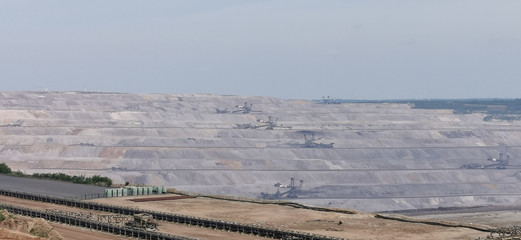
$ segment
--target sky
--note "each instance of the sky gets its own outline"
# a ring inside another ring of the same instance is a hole
[[[325,96],[343,99],[418,99],[441,98],[521,98],[521,1],[517,0],[206,0],[97,0],[81,1],[59,0],[0,0],[0,91],[89,91],[135,93],[166,93],[173,94],[208,93],[224,95],[263,96],[291,99],[320,99]]]

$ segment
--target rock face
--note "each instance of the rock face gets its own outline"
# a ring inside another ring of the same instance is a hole
[[[187,191],[255,197],[262,192],[275,193],[278,188],[282,194],[290,188],[284,188],[293,177],[297,186],[303,180],[302,190],[295,201],[316,205],[323,205],[374,211],[446,207],[459,207],[492,204],[511,204],[520,200],[521,162],[521,124],[517,122],[485,122],[482,114],[454,114],[448,110],[428,110],[414,109],[408,104],[323,104],[302,100],[289,100],[261,97],[224,96],[204,94],[137,94],[61,92],[2,92],[0,96],[0,159],[13,169],[28,173],[41,172],[61,172],[77,175],[105,175],[120,183],[163,185]],[[487,158],[499,158],[500,153],[511,156],[507,169],[498,169],[494,166],[474,169],[461,168],[463,164],[493,165]]]

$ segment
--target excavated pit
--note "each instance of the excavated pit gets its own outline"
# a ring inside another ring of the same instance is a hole
[[[521,123],[514,121],[483,121],[484,114],[454,114],[449,110],[414,109],[407,104],[365,103],[321,104],[304,100],[289,100],[264,97],[225,96],[205,94],[131,94],[75,92],[1,92],[0,97],[0,160],[12,168],[26,173],[59,172],[75,175],[103,175],[111,178],[117,183],[163,185],[185,191],[252,197],[259,197],[261,192],[276,193],[275,183],[289,184],[291,178],[304,181],[302,191],[294,201],[314,205],[356,209],[366,211],[385,211],[430,208],[517,204],[521,198],[521,189],[517,187],[521,180]],[[489,157],[498,157],[500,153],[511,155],[510,164],[506,169],[461,169],[462,165],[469,163],[486,163]],[[273,129],[266,129],[271,115],[274,125]],[[305,146],[305,138],[317,140]],[[243,113],[250,103],[250,113]]]

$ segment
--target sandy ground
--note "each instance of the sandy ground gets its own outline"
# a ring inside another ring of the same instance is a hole
[[[86,229],[78,228],[60,224],[49,222],[49,223],[63,238],[68,239],[76,240],[77,239],[98,239],[119,240],[128,239],[128,238],[116,236],[97,231],[93,231]],[[0,227],[0,239],[17,239],[21,240],[34,239],[45,239],[39,237],[33,236],[29,234],[11,230],[5,229]],[[17,219],[28,219],[20,216],[16,216]]]
[[[420,219],[439,220],[443,220],[459,222],[463,222],[475,224],[481,224],[490,226],[498,228],[504,227],[515,226],[521,226],[521,205],[516,207],[509,207],[508,209],[502,208],[487,207],[483,208],[472,208],[468,210],[456,212],[448,211],[444,212],[426,213],[416,216],[412,217]]]
[[[33,236],[32,235],[16,231],[0,228],[0,239],[3,240],[31,240],[35,239],[36,240],[40,240],[41,238]]]
[[[343,213],[322,212],[277,205],[248,203],[202,198],[159,201],[137,203],[129,200],[130,196],[121,198],[99,199],[91,201],[108,204],[140,208],[150,210],[229,221],[262,226],[268,226],[288,230],[292,230],[348,239],[470,239],[485,238],[488,233],[466,228],[445,227],[416,223],[409,223],[375,218],[374,214],[366,213],[349,214]],[[170,223],[160,222],[158,229],[162,232],[201,239],[239,239],[266,239],[253,236]],[[515,225],[517,214],[505,212],[493,212],[489,213],[456,213],[448,215],[437,214],[418,216],[416,218],[451,220],[457,221],[470,219],[477,223],[492,225],[490,221],[494,221],[508,215],[510,220],[502,222],[498,225]],[[50,223],[58,232],[67,239],[128,239],[120,236],[113,236],[105,233],[67,226],[62,224]],[[0,196],[0,202],[9,204],[37,209],[52,209],[64,211],[86,212],[87,210],[71,208],[57,205]],[[108,214],[106,213],[93,211],[94,214]]]
[[[162,232],[168,233],[173,235],[190,237],[202,239],[214,239],[218,240],[233,239],[241,240],[252,239],[266,239],[264,238],[239,234],[230,232],[218,231],[210,229],[194,227],[185,225],[162,222],[160,222],[158,228]],[[130,239],[125,237],[109,235],[105,233],[77,227],[69,226],[57,223],[49,223],[54,227],[55,227],[58,233],[67,239],[73,240],[96,239]],[[107,215],[107,212],[91,211],[58,205],[40,202],[30,201],[22,199],[0,196],[0,202],[12,205],[24,207],[41,210],[50,210],[48,209],[70,212],[85,213],[89,212],[100,215]],[[96,236],[96,238],[90,238],[87,236]]]
[[[49,222],[50,225],[62,236],[66,239],[70,240],[83,239],[101,239],[114,240],[118,240],[129,239],[125,237],[112,235],[107,233],[76,227],[72,227],[67,225],[56,223]]]
[[[474,239],[486,237],[487,233],[465,228],[453,228],[422,224],[400,222],[375,218],[374,214],[364,213],[354,214],[323,212],[276,205],[270,205],[227,201],[204,198],[157,201],[141,203],[136,203],[128,200],[136,197],[125,197],[127,198],[97,199],[92,201],[102,203],[141,208],[149,210],[168,212],[179,214],[238,222],[298,231],[349,239]]]

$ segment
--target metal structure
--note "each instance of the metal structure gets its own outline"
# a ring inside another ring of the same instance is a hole
[[[224,108],[216,108],[216,113],[220,114],[231,113],[241,113],[246,114],[252,112],[262,112],[260,111],[252,111],[252,104],[247,102],[244,102],[244,105],[237,105],[236,104],[235,109],[231,110]]]
[[[288,126],[283,126],[282,124],[280,125],[277,124],[278,118],[271,116],[269,116],[268,121],[262,120],[257,120],[258,122],[265,123],[264,127],[265,126],[267,130],[273,130],[275,128],[285,128],[289,129],[292,127]]]
[[[24,122],[23,120],[18,120],[15,122],[10,123],[3,125],[0,126],[2,127],[21,127]]]
[[[322,102],[320,103],[325,104],[340,104],[341,102],[336,100],[335,98],[332,98],[329,96],[325,97],[322,97]]]
[[[125,225],[129,227],[138,228],[144,229],[148,231],[153,231],[157,230],[157,224],[154,220],[153,216],[149,214],[143,213],[139,213],[141,214],[135,214],[133,215],[133,219],[132,221],[128,221]]]
[[[215,112],[219,114],[230,113],[230,111],[226,109],[218,108],[214,109],[217,111]]]
[[[275,128],[292,128],[287,126],[279,125],[277,124],[278,118],[272,117],[274,116],[269,116],[269,117],[268,121],[260,119],[256,121],[263,124],[257,125],[249,123],[243,124],[236,124],[235,129],[251,129],[264,128],[267,130],[272,130]]]
[[[252,109],[252,105],[251,102],[249,105],[246,101],[244,104],[245,105],[235,105],[236,109],[231,112],[234,113],[242,113],[247,114],[245,113],[250,113]]]
[[[155,220],[189,225],[220,230],[254,235],[262,237],[277,239],[312,240],[337,240],[341,238],[330,237],[306,233],[263,227],[203,218],[193,217],[175,214],[138,209],[97,203],[49,196],[26,193],[0,189],[0,195],[50,203],[91,210],[109,212],[119,214],[134,215],[142,213],[146,213],[152,215]],[[148,239],[166,240],[171,239],[189,239],[187,238],[151,231],[147,231],[137,228],[133,228],[90,221],[83,219],[70,217],[52,216],[47,216],[40,211],[23,209],[12,206],[9,207],[0,203],[0,208],[6,209],[15,213],[33,217],[39,217],[53,221],[57,221],[71,225],[93,229],[137,238]]]
[[[163,186],[143,187],[139,187],[131,186],[133,187],[117,188],[104,189],[104,194],[103,196],[107,198],[114,197],[134,196],[143,195],[152,195],[163,194],[167,193],[167,188]]]
[[[290,184],[288,185],[284,185],[280,183],[273,184],[275,185],[273,186],[277,187],[277,192],[274,194],[265,193],[261,193],[261,198],[266,199],[280,199],[285,197],[290,198],[298,198],[298,194],[302,193],[303,180],[299,180],[299,184],[297,186],[295,177],[290,179]],[[283,193],[280,189],[284,189]]]
[[[309,138],[307,134],[304,134],[304,140],[305,140],[304,144],[300,145],[304,148],[333,148],[334,143],[317,143],[316,141],[321,139],[323,138],[316,139],[314,134],[312,134],[310,138]]]
[[[268,125],[266,129],[268,130],[272,130],[276,127],[278,127],[277,122],[278,120],[279,119],[271,116],[270,115],[267,123]],[[281,124],[280,126],[282,126]]]
[[[53,212],[42,211],[9,205],[0,203],[0,208],[5,209],[11,213],[18,214],[35,218],[42,218],[48,221],[56,222],[69,225],[74,226],[110,233],[116,235],[120,235],[133,238],[152,240],[190,240],[195,239],[186,237],[152,231],[148,231],[138,228],[127,227],[114,224],[76,217]]]
[[[490,157],[486,160],[493,162],[494,163],[488,164],[484,164],[470,163],[462,165],[461,168],[472,169],[488,169],[493,168],[502,169],[506,169],[509,164],[510,159],[510,155],[506,154],[506,158],[505,158],[503,153],[500,153],[498,159]]]
[[[117,214],[107,214],[103,215],[97,215],[97,221],[102,222],[106,222],[112,224],[121,225],[121,226],[126,224],[131,218],[129,216]]]

